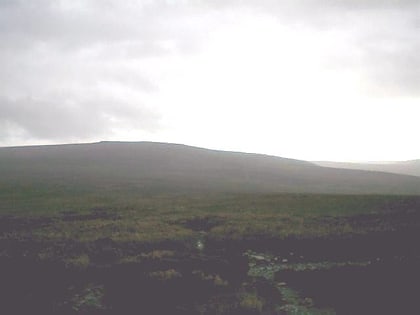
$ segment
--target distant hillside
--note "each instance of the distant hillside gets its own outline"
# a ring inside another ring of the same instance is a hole
[[[420,178],[409,176],[384,173],[321,167],[309,162],[264,155],[210,150],[176,144],[141,142],[134,143],[122,142],[102,142],[91,144],[60,145],[0,148],[0,189],[16,189],[12,187],[36,187],[44,185],[62,189],[85,188],[94,189],[128,189],[146,193],[241,192],[259,192],[266,193],[289,192],[309,193],[420,194]]]
[[[398,174],[402,174],[416,176],[420,176],[420,160],[412,160],[408,161],[403,161],[383,163],[376,162],[368,163],[350,163],[338,162],[318,161],[313,163],[321,166],[338,168],[351,169],[365,170],[372,171],[386,172]]]

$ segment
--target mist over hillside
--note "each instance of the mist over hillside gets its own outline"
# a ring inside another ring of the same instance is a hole
[[[414,176],[420,176],[420,159],[418,160],[401,161],[385,162],[354,163],[339,162],[323,161],[317,161],[313,163],[321,166],[337,168],[352,169],[364,170],[373,171],[386,172],[398,174],[402,174]]]
[[[176,144],[145,142],[99,142],[101,143],[0,148],[0,184],[3,188],[20,186],[37,188],[40,184],[67,190],[73,187],[91,189],[133,189],[143,193],[218,193],[222,192],[249,193],[280,193],[284,192],[301,193],[388,194],[420,194],[420,178],[410,176],[359,170],[353,170],[325,167],[309,162],[266,155],[212,150]]]

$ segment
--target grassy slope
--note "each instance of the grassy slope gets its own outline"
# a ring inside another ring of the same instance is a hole
[[[384,194],[420,194],[420,178],[408,176],[366,171],[337,169],[320,167],[308,162],[263,155],[209,150],[181,145],[142,142],[138,143],[105,143],[73,145],[10,148],[0,148],[0,188],[4,191],[9,191],[16,195],[16,199],[24,199],[25,194],[41,194],[52,192],[57,195],[63,192],[66,194],[102,191],[135,191],[142,194],[181,193],[218,193],[222,192],[245,193],[314,193],[369,194],[373,193]]]

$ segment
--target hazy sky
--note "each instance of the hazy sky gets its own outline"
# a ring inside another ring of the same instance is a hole
[[[420,0],[347,0],[247,0],[159,0],[155,1],[87,0],[0,0],[0,146],[113,140],[174,142],[219,149],[264,153],[309,160],[400,160],[420,158]]]

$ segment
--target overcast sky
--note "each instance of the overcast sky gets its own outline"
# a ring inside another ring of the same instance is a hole
[[[159,0],[153,1],[89,0],[0,0],[0,146],[78,142],[91,142],[103,140],[175,142],[210,148],[263,153],[308,160],[336,160],[343,161],[420,159],[420,1],[304,0]]]

